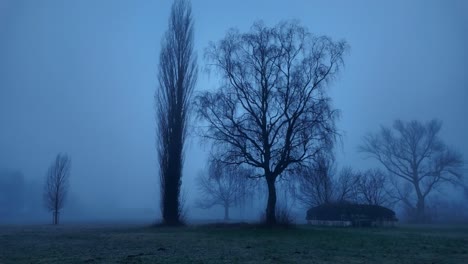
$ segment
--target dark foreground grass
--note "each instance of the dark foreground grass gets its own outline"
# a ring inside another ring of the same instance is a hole
[[[292,229],[269,229],[246,226],[213,226],[176,228],[160,227],[114,227],[68,226],[57,227],[49,226],[36,226],[32,227],[0,227],[0,263],[380,263],[468,263],[468,227],[449,228],[445,227],[427,227],[423,228],[403,227],[384,229],[371,228],[367,229],[325,228],[302,226]]]

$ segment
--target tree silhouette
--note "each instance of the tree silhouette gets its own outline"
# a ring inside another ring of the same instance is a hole
[[[384,172],[378,169],[370,169],[363,172],[359,173],[357,184],[357,190],[360,202],[366,204],[372,205],[389,206],[393,204],[393,194],[389,187],[389,181],[387,177]]]
[[[47,209],[53,213],[53,224],[55,225],[59,224],[59,217],[60,211],[64,205],[69,186],[69,180],[71,164],[71,159],[65,154],[57,154],[55,161],[51,165],[48,170],[45,183],[44,196],[45,205]]]
[[[388,171],[392,175],[401,181],[393,181],[396,188],[398,198],[405,203],[405,205],[416,212],[416,220],[421,222],[426,220],[425,210],[426,206],[425,202],[426,198],[432,191],[446,183],[451,183],[457,185],[461,185],[461,169],[463,165],[462,155],[446,146],[438,136],[442,125],[440,121],[434,120],[424,123],[415,120],[407,122],[396,120],[393,125],[393,129],[382,126],[378,133],[369,135],[364,138],[364,142],[360,147],[360,151],[368,154],[373,158],[380,162]],[[404,188],[400,183],[408,183],[412,186],[412,190]]]
[[[305,208],[309,208],[324,204],[332,203],[351,202],[357,202],[358,191],[357,188],[358,178],[356,173],[349,167],[343,167],[338,173],[335,165],[335,161],[331,153],[322,153],[310,164],[298,172],[297,182],[296,186],[295,197]]]
[[[210,160],[208,168],[208,173],[202,171],[197,178],[197,186],[202,196],[197,202],[197,204],[200,208],[207,209],[217,205],[224,207],[224,220],[229,220],[229,209],[245,201],[246,198],[252,196],[252,185],[248,183],[249,170],[236,166],[227,166],[219,161],[217,160]]]
[[[205,91],[197,97],[198,116],[208,123],[203,135],[208,139],[213,140],[214,145],[230,145],[220,158],[224,162],[234,164],[247,164],[261,171],[261,177],[265,177],[268,190],[268,200],[266,210],[266,224],[271,225],[277,224],[275,210],[277,197],[275,183],[285,170],[301,165],[305,161],[311,158],[334,139],[336,131],[334,123],[337,113],[330,105],[330,100],[326,95],[326,89],[331,80],[336,76],[343,63],[342,57],[346,47],[345,42],[334,42],[327,37],[317,37],[309,33],[306,28],[295,22],[285,22],[269,28],[261,23],[255,23],[247,34],[232,30],[218,43],[211,43],[206,52],[207,62],[222,76],[223,85],[214,91]]]
[[[190,99],[197,79],[197,73],[196,56],[193,51],[193,23],[190,2],[183,0],[176,0],[172,6],[169,22],[169,27],[163,38],[159,61],[158,82],[159,86],[155,94],[157,129],[157,149],[159,162],[161,201],[161,206],[164,223],[170,225],[179,225],[181,212],[180,193],[184,155],[184,147],[187,134],[187,127],[189,116]]]
[[[322,154],[317,156],[316,161],[298,172],[300,174],[297,178],[297,189],[295,193],[295,197],[305,208],[309,208],[334,201],[334,177],[336,169],[334,165],[334,160],[326,155]]]

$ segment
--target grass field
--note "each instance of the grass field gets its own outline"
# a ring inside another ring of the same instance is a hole
[[[302,226],[292,229],[269,229],[248,227],[221,227],[207,226],[176,228],[120,226],[31,226],[27,227],[11,226],[0,226],[0,263],[380,263],[468,263],[468,227],[400,227],[384,229],[374,228],[359,229],[355,228],[323,228]]]

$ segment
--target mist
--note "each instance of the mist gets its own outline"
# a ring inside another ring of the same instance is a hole
[[[0,216],[1,223],[49,223],[51,214],[43,208],[42,193],[47,170],[57,154],[63,151],[71,157],[70,187],[62,218],[64,223],[94,221],[135,221],[152,223],[161,219],[158,163],[156,149],[155,93],[157,86],[157,70],[161,38],[166,30],[171,1],[7,1],[0,1],[0,191],[15,186],[19,189],[0,204],[1,208],[11,204],[14,196],[19,205],[14,213]],[[219,41],[232,26],[242,32],[248,31],[253,22],[261,19],[269,26],[287,19],[297,19],[314,33],[346,40],[350,48],[345,57],[345,67],[331,85],[330,95],[334,105],[342,114],[336,125],[342,136],[335,152],[338,166],[365,169],[379,166],[357,150],[367,132],[376,132],[381,125],[390,126],[395,119],[427,121],[433,119],[443,120],[440,136],[444,142],[464,155],[464,175],[466,180],[466,157],[468,153],[468,125],[466,121],[468,90],[468,15],[468,3],[464,1],[297,1],[211,1],[192,1],[195,27],[195,48],[200,69],[195,92],[214,89],[219,85],[219,76],[205,71],[204,50],[210,41]],[[188,221],[223,219],[222,206],[206,210],[194,206],[199,195],[195,179],[198,173],[206,169],[210,145],[195,132],[198,121],[193,116],[190,126],[183,170],[182,187]],[[232,218],[247,220],[260,219],[267,199],[260,193],[260,198],[232,211]],[[467,196],[461,188],[442,196],[443,202],[466,203]],[[296,204],[294,209],[297,221],[305,221],[305,210]],[[19,180],[14,183],[6,181],[12,177]]]

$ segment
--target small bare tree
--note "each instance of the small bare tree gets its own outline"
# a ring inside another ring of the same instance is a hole
[[[360,203],[363,203],[373,205],[388,206],[393,205],[394,201],[392,197],[388,179],[384,172],[378,169],[371,169],[363,172],[359,174],[357,184],[357,191]]]
[[[382,126],[380,132],[366,136],[360,150],[374,158],[382,164],[392,176],[398,177],[399,181],[393,181],[399,195],[400,200],[404,202],[406,206],[413,209],[416,213],[416,220],[420,222],[425,221],[426,197],[435,189],[447,183],[461,185],[461,169],[463,165],[462,155],[446,146],[438,136],[442,125],[441,121],[433,120],[426,123],[422,123],[418,121],[405,122],[400,120],[396,120],[393,125],[393,130]],[[403,183],[409,183],[413,187],[411,194],[407,188],[401,188]]]
[[[51,165],[48,170],[45,183],[44,194],[44,199],[46,208],[53,213],[53,224],[55,225],[59,224],[59,218],[60,210],[63,208],[68,190],[69,184],[69,180],[71,164],[71,160],[68,155],[64,154],[57,154],[55,161]]]
[[[357,173],[350,167],[343,167],[340,171],[337,177],[334,182],[334,198],[336,202],[358,202],[358,188],[357,190],[358,177]]]
[[[336,168],[333,156],[331,154],[320,154],[316,161],[309,166],[303,171],[299,172],[302,174],[298,177],[297,188],[295,194],[295,198],[306,208],[317,206],[323,204],[337,202],[352,202],[356,201],[357,195],[357,176],[351,168],[347,167],[342,168],[338,174]]]
[[[197,202],[198,207],[206,209],[219,205],[224,207],[224,220],[229,220],[229,209],[245,201],[247,197],[252,195],[252,185],[249,185],[248,181],[249,174],[248,170],[235,166],[228,166],[217,160],[210,160],[207,173],[201,171],[197,177],[197,185],[202,197]]]
[[[298,185],[295,194],[296,200],[306,208],[310,208],[316,206],[332,202],[333,198],[333,177],[336,170],[332,159],[321,154],[312,165],[305,167],[299,171],[300,175],[297,178]]]

